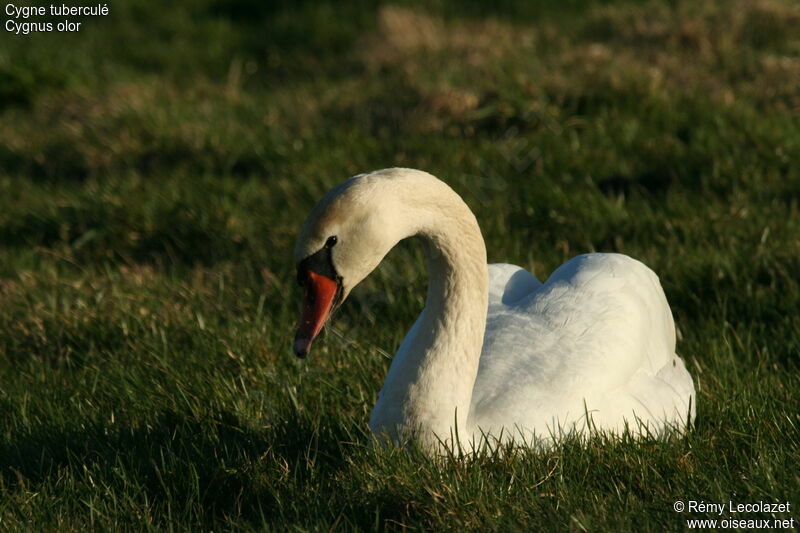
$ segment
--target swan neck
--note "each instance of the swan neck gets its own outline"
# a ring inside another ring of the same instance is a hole
[[[400,440],[411,437],[427,447],[438,445],[439,441],[452,443],[452,436],[464,442],[473,388],[477,373],[486,321],[488,279],[485,246],[477,221],[462,199],[447,186],[433,201],[430,193],[421,204],[425,207],[410,214],[418,225],[411,234],[422,238],[427,259],[429,278],[425,307],[395,356],[373,416],[372,425],[378,432],[387,431]],[[398,428],[387,427],[399,419]],[[399,405],[402,413],[393,412]]]

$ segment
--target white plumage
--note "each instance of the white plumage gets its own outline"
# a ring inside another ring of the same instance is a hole
[[[643,264],[624,255],[599,253],[579,256],[560,266],[543,285],[523,268],[505,264],[489,265],[489,305],[484,342],[470,408],[470,423],[496,435],[501,428],[513,428],[527,437],[534,431],[542,438],[554,432],[586,429],[586,413],[590,414],[594,427],[621,432],[627,422],[634,433],[644,428],[658,434],[668,422],[681,429],[687,423],[694,386],[682,360],[675,354],[675,332],[670,310],[656,275]]]
[[[656,275],[642,263],[621,254],[587,254],[566,262],[543,284],[522,268],[505,264],[487,265],[484,244],[475,217],[456,193],[430,174],[410,169],[390,169],[353,177],[329,192],[312,211],[298,239],[295,256],[298,263],[322,250],[332,235],[339,242],[330,249],[330,261],[338,276],[343,297],[370,272],[399,240],[411,236],[421,237],[428,259],[430,279],[425,307],[397,351],[370,419],[371,430],[400,443],[415,440],[431,451],[457,437],[462,446],[479,445],[484,436],[507,441],[548,444],[552,435],[573,432],[583,435],[590,426],[602,431],[661,434],[667,427],[682,431],[694,419],[694,384],[682,360],[675,353],[675,332],[671,312]],[[313,337],[296,342],[309,347]]]

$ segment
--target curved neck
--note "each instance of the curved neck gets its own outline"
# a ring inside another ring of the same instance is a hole
[[[414,206],[405,218],[413,221],[409,234],[422,238],[428,262],[429,282],[425,307],[394,358],[382,391],[372,414],[371,428],[378,433],[386,433],[396,441],[417,440],[424,446],[436,445],[439,440],[452,443],[451,437],[460,434],[463,443],[474,384],[478,369],[486,321],[488,279],[485,246],[475,217],[460,197],[448,187],[437,180],[444,187],[437,187],[433,195],[428,188],[423,199],[407,203]]]

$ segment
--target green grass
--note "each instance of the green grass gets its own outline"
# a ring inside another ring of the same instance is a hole
[[[112,6],[109,18],[85,20],[80,34],[0,35],[0,529],[5,531],[422,529],[597,531],[684,530],[687,515],[672,511],[674,500],[800,502],[800,275],[800,9],[790,0],[691,2],[493,2],[491,10],[479,2],[309,3],[205,0],[173,3],[138,0]],[[433,461],[415,452],[373,447],[366,422],[392,353],[424,302],[425,273],[420,248],[404,242],[352,296],[310,360],[296,361],[290,349],[300,299],[291,261],[292,240],[312,205],[328,187],[355,173],[390,166],[411,166],[433,172],[461,193],[481,222],[491,261],[520,263],[544,278],[564,260],[587,251],[618,251],[642,260],[659,274],[680,331],[679,349],[698,388],[696,428],[689,435],[664,442],[594,439],[585,447],[569,441],[551,452]]]

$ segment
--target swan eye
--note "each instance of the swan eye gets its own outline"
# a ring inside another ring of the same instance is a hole
[[[327,240],[325,244],[325,247],[329,249],[333,247],[338,241],[338,240],[337,236],[332,236],[327,239]]]

